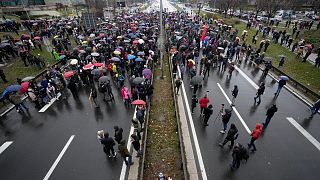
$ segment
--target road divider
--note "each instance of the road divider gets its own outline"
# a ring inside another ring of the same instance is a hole
[[[287,117],[286,119],[298,130],[301,134],[305,136],[306,140],[307,138],[320,152],[320,143],[309,133],[298,123],[291,117]]]
[[[12,141],[9,141],[5,142],[2,146],[1,144],[0,150],[0,154],[1,154],[14,142]]]
[[[69,139],[64,147],[51,167],[44,178],[42,179],[44,180],[48,180],[56,167],[66,151],[73,140],[75,136],[76,135],[72,135]]]
[[[242,124],[245,128],[248,133],[251,134],[251,131],[247,125],[244,120],[241,116],[237,109],[233,106],[232,107],[233,111],[234,111]],[[231,100],[229,98],[226,93],[223,89],[219,83],[217,83],[218,86],[222,93],[225,97],[230,105],[232,104]]]

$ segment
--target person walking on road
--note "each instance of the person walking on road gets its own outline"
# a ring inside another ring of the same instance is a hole
[[[137,153],[136,157],[140,157],[142,155],[141,146],[139,140],[139,138],[134,134],[133,134],[129,137],[131,137],[131,142],[133,147]]]
[[[179,78],[175,80],[176,94],[178,95],[180,88],[182,83],[181,78]]]
[[[213,112],[213,107],[210,103],[210,105],[204,109],[204,119],[203,124],[204,126],[208,126],[208,121]]]
[[[233,161],[232,162],[231,166],[232,170],[238,169],[240,167],[240,163],[243,159],[247,161],[247,160],[249,157],[247,150],[239,143],[236,143],[236,144],[232,152]]]
[[[74,98],[78,98],[79,96],[78,97],[77,85],[76,84],[72,79],[67,86],[67,87],[71,92]]]
[[[191,109],[192,115],[194,112],[194,107],[195,109],[197,102],[198,104],[198,100],[195,94],[193,95],[192,96]]]
[[[204,97],[200,98],[199,102],[200,106],[200,116],[204,115],[203,114],[204,109],[205,109],[210,101],[209,100],[207,97],[207,94],[205,94]]]
[[[103,148],[104,151],[109,158],[114,157],[116,157],[116,152],[114,150],[115,143],[113,139],[110,136],[109,138],[109,133],[104,133],[104,131],[102,130],[100,131],[98,131],[98,140],[99,138],[101,145],[102,143],[104,147]]]
[[[262,130],[262,125],[259,123],[257,123],[255,128],[252,132],[251,135],[251,139],[249,144],[248,142],[248,149],[250,150],[252,146],[254,148],[250,151],[255,152],[257,150],[255,145],[254,142],[260,137]]]
[[[267,128],[268,124],[270,123],[271,119],[277,111],[278,109],[275,103],[274,105],[273,103],[272,107],[271,107],[267,110],[266,115],[267,116],[264,123],[262,123],[263,125],[263,129]]]
[[[123,134],[123,129],[118,127],[119,126],[114,126],[114,138],[117,143],[120,144],[121,141],[123,137],[122,132]]]
[[[223,130],[220,131],[221,134],[225,134],[226,128],[227,130],[227,125],[230,119],[232,114],[230,109],[225,109],[223,114],[222,115]]]
[[[94,103],[97,109],[98,107],[99,109],[99,106],[96,99],[97,97],[97,92],[95,88],[96,87],[91,87],[91,91],[89,97],[90,103],[91,101],[91,106],[92,108],[92,103]]]
[[[311,114],[309,118],[311,118],[317,113],[320,108],[320,97],[315,103],[311,109]]]
[[[265,88],[265,84],[262,82],[259,87],[256,94],[258,96],[254,97],[254,103],[256,103],[256,98],[257,99],[259,100],[257,103],[258,104],[262,103],[261,102],[261,95],[264,94]]]
[[[132,156],[129,152],[126,145],[126,141],[124,140],[123,139],[120,143],[119,147],[118,145],[119,152],[121,156],[125,162],[126,165],[129,166],[133,165],[135,163],[133,162],[132,161]],[[127,159],[128,157],[128,161]]]
[[[276,92],[275,94],[274,92],[275,97],[277,97],[280,93],[281,90],[284,85],[286,85],[286,80],[282,79],[278,82],[278,88]]]
[[[234,144],[234,139],[235,141],[238,137],[238,130],[233,122],[230,126],[230,128],[227,133],[227,135],[223,142],[218,144],[220,145],[218,146],[222,147],[227,143],[230,141],[231,143],[229,146],[229,147],[231,150]]]
[[[17,112],[19,113],[20,112],[24,112],[23,109],[24,108],[27,112],[28,110],[29,109],[25,106],[18,93],[13,93],[15,94],[11,94],[9,97],[10,102],[13,104],[14,104],[15,107]]]
[[[237,85],[234,85],[234,89],[230,92],[232,92],[232,95],[231,106],[234,106],[234,103],[236,98],[238,94],[238,90],[239,92],[238,87]]]

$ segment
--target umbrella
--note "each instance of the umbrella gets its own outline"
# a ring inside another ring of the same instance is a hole
[[[94,65],[92,64],[88,64],[84,66],[83,67],[84,70],[93,69]]]
[[[18,42],[16,42],[15,45],[22,45],[24,44],[20,41]]]
[[[30,76],[24,78],[23,77],[22,82],[26,82],[31,80],[35,78],[36,77]]]
[[[107,36],[103,33],[100,33],[99,36],[100,37],[102,37]]]
[[[114,54],[119,55],[122,53],[119,51],[114,51]]]
[[[191,59],[189,59],[188,62],[192,62],[193,66],[195,63],[195,61]]]
[[[145,105],[146,104],[145,101],[139,99],[134,101],[130,104],[137,105]]]
[[[79,39],[84,39],[84,36],[80,35],[76,37]]]
[[[310,49],[312,49],[312,44],[307,44],[304,46]]]
[[[145,60],[141,58],[140,58],[136,58],[135,61],[137,62],[141,62]]]
[[[70,76],[74,75],[74,71],[69,71],[64,73],[64,77],[67,78],[72,77]]]
[[[119,62],[120,60],[120,58],[116,57],[112,57],[111,60],[114,61]]]
[[[103,76],[99,78],[99,83],[105,82],[109,82],[110,80],[111,79],[107,76]]]
[[[152,75],[152,73],[150,69],[147,68],[143,70],[142,73],[142,74],[145,78],[150,79]]]
[[[37,36],[32,39],[36,40],[38,40],[42,39],[38,36]]]
[[[128,39],[125,39],[124,41],[125,43],[129,43],[132,42]]]
[[[92,52],[94,53],[91,53],[91,55],[96,57],[100,55],[100,54],[96,52]]]
[[[82,41],[82,44],[87,44],[89,42],[87,41]]]
[[[281,81],[282,80],[285,80],[286,81],[290,79],[286,76],[280,76]]]
[[[141,51],[136,54],[139,56],[144,56],[146,54],[142,51]]]
[[[99,67],[103,66],[105,64],[101,63],[94,63],[94,66]]]
[[[60,55],[62,56],[59,56],[58,60],[61,60],[65,58],[67,56],[63,55]]]
[[[95,34],[90,34],[89,37],[91,38],[95,37]]]
[[[79,53],[86,53],[86,51],[84,50],[79,50]]]
[[[139,44],[143,44],[144,42],[144,40],[142,39],[140,39],[138,40]]]
[[[137,78],[133,79],[133,83],[136,85],[140,84],[140,83],[144,82],[144,79],[141,77],[135,77]]]
[[[154,55],[154,51],[150,50],[149,49],[149,53],[153,56]]]
[[[218,50],[224,50],[224,48],[222,47],[218,47]]]
[[[70,64],[72,65],[76,65],[78,62],[78,60],[76,59],[71,59]]]
[[[92,75],[98,75],[102,72],[98,69],[93,69],[91,72]]]
[[[131,60],[136,58],[136,56],[134,55],[128,55],[128,59]]]
[[[191,79],[190,84],[192,85],[196,85],[201,83],[203,79],[203,77],[198,75],[196,76],[195,76]]]
[[[124,37],[121,36],[117,36],[117,39],[122,39]]]
[[[138,40],[134,40],[133,43],[134,44],[138,44],[140,42]]]
[[[25,93],[26,92],[28,88],[30,83],[28,82],[23,82],[22,84],[21,82],[21,85],[22,89],[21,87],[20,92]]]
[[[12,92],[16,92],[21,90],[22,86],[20,85],[11,85],[7,87],[6,90],[7,92],[11,93]]]
[[[5,90],[3,91],[1,96],[3,97],[9,92]]]

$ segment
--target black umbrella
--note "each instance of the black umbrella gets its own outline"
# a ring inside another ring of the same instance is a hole
[[[196,85],[201,83],[203,79],[203,77],[198,75],[196,76],[195,76],[191,79],[190,84],[192,85]]]

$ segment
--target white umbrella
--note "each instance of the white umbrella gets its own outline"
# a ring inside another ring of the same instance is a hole
[[[78,60],[76,59],[71,59],[70,64],[72,65],[76,65],[78,62]]]
[[[89,34],[91,35],[88,37],[93,38],[95,37],[95,34]]]
[[[92,52],[94,53],[91,53],[91,55],[96,57],[100,55],[100,54],[96,52]]]
[[[138,40],[139,44],[143,44],[144,42],[144,40],[142,39],[140,39]]]

